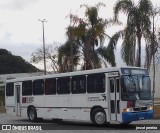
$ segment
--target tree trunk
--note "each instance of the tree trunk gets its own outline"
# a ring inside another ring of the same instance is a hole
[[[71,49],[70,53],[71,51],[70,55],[71,59],[70,57],[71,64],[70,62],[71,67],[70,65],[70,70],[68,71],[73,72],[73,40],[71,36],[70,41],[71,48],[70,51]]]
[[[141,36],[139,34],[138,39],[138,54],[137,52],[138,56],[137,67],[141,67]]]

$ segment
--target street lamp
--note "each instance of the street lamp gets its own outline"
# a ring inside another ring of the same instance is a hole
[[[46,75],[46,55],[45,57],[46,53],[45,48],[45,44],[44,31],[44,22],[47,22],[45,19],[41,20],[40,19],[38,20],[42,22],[43,36],[43,45],[44,59],[44,75]]]

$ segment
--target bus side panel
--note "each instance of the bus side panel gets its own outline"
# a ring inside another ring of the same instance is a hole
[[[107,97],[105,93],[99,93],[93,94],[95,93],[91,94],[88,94],[86,98],[87,102],[87,106],[89,107],[98,106],[102,107],[104,110],[104,108],[108,108],[107,98],[105,97]]]
[[[30,106],[34,106],[34,98],[31,94],[30,96],[22,96],[21,99],[21,116],[23,116],[28,117],[27,112],[28,107]]]
[[[88,102],[87,101],[88,108],[89,106],[91,110],[93,108],[91,107],[96,107],[96,105],[99,109],[99,107],[103,108],[106,114],[106,118],[107,116],[108,118],[106,110],[107,112],[108,110],[107,111],[108,107],[108,101],[107,97],[106,92],[104,93],[100,93],[92,94],[88,94],[87,100]],[[90,117],[90,114],[89,115]]]
[[[58,114],[58,118],[65,119],[70,119],[71,118],[71,114],[69,110],[71,106],[71,95],[69,94],[65,95],[64,93],[63,95],[59,95],[57,99],[57,101],[58,99],[57,104],[60,109],[60,112]]]
[[[87,94],[73,94],[72,97],[72,101],[71,99],[72,103],[71,118],[71,119],[84,120],[85,120],[89,121],[90,119],[90,110],[87,105]]]
[[[127,101],[121,101],[120,107],[121,117],[121,122],[123,122],[122,113],[123,115],[123,109],[126,109],[127,107]]]
[[[76,120],[81,120],[82,119],[81,115],[82,117],[81,110],[80,108],[72,108],[71,110],[70,108],[71,118],[71,119]]]
[[[58,109],[57,100],[57,95],[45,95],[45,111],[44,109],[45,114],[45,118],[58,118],[58,114],[60,111],[59,107]]]
[[[5,97],[6,101],[5,99],[6,103],[5,102],[6,109],[6,113],[9,114],[13,115],[14,117],[16,115],[15,110],[15,97],[13,96],[7,96]]]
[[[72,118],[80,120],[90,121],[91,120],[90,117],[90,112],[92,108],[92,107],[99,106],[103,108],[105,110],[108,106],[106,97],[105,93],[101,93],[97,94],[98,93],[94,94],[76,94],[72,95],[72,109],[76,108],[74,109],[77,111],[72,111]]]
[[[28,117],[27,112],[27,107],[23,108],[21,108],[21,116]]]
[[[43,109],[44,107],[44,95],[34,95],[34,103],[33,101],[34,104],[33,105],[36,109],[37,113],[37,117],[44,118],[46,114],[45,113]]]
[[[13,93],[12,96],[7,96],[6,92],[7,94],[7,85],[6,83],[5,92],[5,105],[6,113],[12,115],[12,116],[16,116],[15,107],[15,89],[13,84],[12,89]]]
[[[74,112],[71,112],[71,96],[63,94],[64,95],[51,95],[45,96],[44,108],[37,108],[37,116],[45,118],[54,119],[54,118],[65,119],[71,119],[71,114]]]

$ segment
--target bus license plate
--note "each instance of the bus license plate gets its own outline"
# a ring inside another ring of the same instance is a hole
[[[143,120],[145,118],[143,117],[139,117],[139,120]]]

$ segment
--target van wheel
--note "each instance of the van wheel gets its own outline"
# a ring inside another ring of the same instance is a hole
[[[106,122],[106,116],[105,112],[102,108],[98,108],[96,109],[92,112],[91,119],[93,124],[100,125],[104,125]]]
[[[37,120],[37,116],[36,109],[33,107],[32,106],[29,110],[29,112],[28,116],[30,121],[36,121]]]

